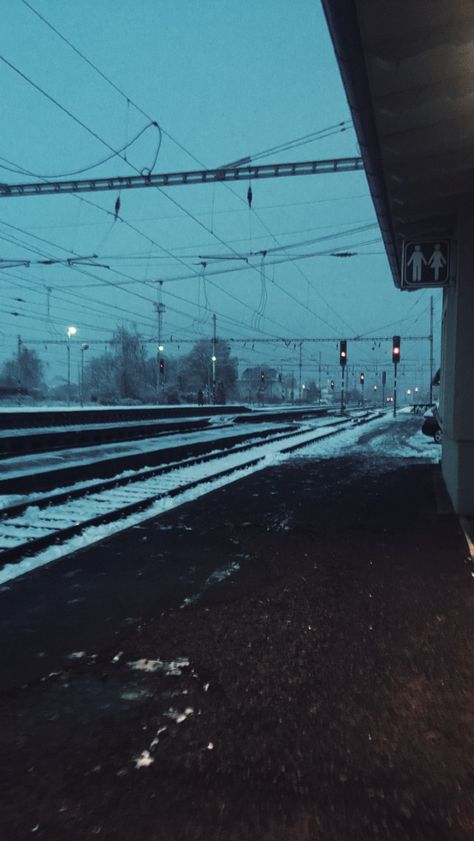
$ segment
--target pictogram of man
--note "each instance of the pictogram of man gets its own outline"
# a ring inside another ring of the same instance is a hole
[[[428,264],[422,252],[420,245],[415,245],[414,250],[410,258],[407,263],[407,267],[411,265],[412,267],[412,281],[417,282],[421,281],[422,266]]]

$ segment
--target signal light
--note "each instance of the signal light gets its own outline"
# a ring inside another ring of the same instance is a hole
[[[260,381],[263,383],[265,380],[265,372],[262,370],[261,369],[260,376]]]
[[[364,373],[361,373],[360,376],[360,384],[363,385],[365,381],[365,377]]]
[[[340,343],[340,351],[339,356],[340,364],[341,366],[345,366],[347,362],[347,341],[345,340],[341,340]]]
[[[398,364],[400,360],[400,336],[393,336],[392,349],[392,360],[394,364]]]
[[[330,389],[333,390],[334,390],[334,386],[335,386],[334,380],[331,380],[330,383]]]
[[[159,361],[159,365],[160,373],[164,373],[165,365],[164,359],[160,359]]]

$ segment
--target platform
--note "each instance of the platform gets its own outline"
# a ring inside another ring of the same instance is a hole
[[[357,447],[320,459],[314,445],[268,468],[18,581],[0,593],[2,649],[0,653],[3,787],[2,834],[11,839],[150,839],[158,841],[289,841],[402,841],[465,841],[472,836],[472,745],[473,579],[465,537],[444,493],[435,444],[418,434],[421,419],[409,415],[375,430],[362,427]]]

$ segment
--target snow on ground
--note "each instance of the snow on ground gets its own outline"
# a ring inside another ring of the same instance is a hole
[[[0,572],[0,584],[12,580],[60,558],[166,512],[261,470],[286,460],[306,458],[331,458],[365,451],[385,457],[415,458],[419,461],[438,462],[441,450],[439,446],[432,444],[431,439],[417,432],[405,441],[400,442],[403,423],[403,418],[394,419],[389,415],[385,415],[367,425],[352,427],[328,438],[324,438],[286,455],[280,452],[281,442],[272,442],[260,451],[261,458],[255,465],[241,467],[229,476],[218,476],[187,490],[174,497],[164,497],[151,504],[147,510],[130,515],[117,522],[84,528],[82,533],[59,545],[54,545],[15,564],[7,564]],[[231,454],[225,457],[225,468],[238,467],[242,454]],[[357,447],[358,439],[375,428],[379,434],[367,444]],[[331,427],[320,430],[321,436],[327,435]],[[300,440],[305,438],[303,433]]]
[[[207,578],[199,592],[190,597],[185,598],[181,606],[183,608],[196,603],[201,597],[205,590],[222,581],[236,572],[240,570],[240,564],[237,562],[233,562],[229,565],[215,571]]]
[[[154,672],[158,671],[170,676],[180,676],[182,673],[182,669],[189,666],[190,664],[188,659],[183,657],[172,661],[163,661],[159,659],[154,659],[154,660],[142,658],[136,661],[132,661],[128,663],[131,669],[149,672]]]
[[[262,424],[245,424],[245,429],[241,430],[235,427],[223,429],[211,428],[177,435],[172,433],[155,438],[146,438],[130,441],[90,446],[35,454],[29,454],[2,459],[0,465],[0,479],[9,479],[42,472],[46,472],[90,464],[94,464],[99,459],[103,461],[149,452],[154,452],[188,444],[215,439],[220,440],[242,432],[255,434],[256,439],[270,429],[276,429],[276,423]],[[323,425],[325,419],[316,419],[314,423]]]
[[[419,430],[406,440],[402,438],[404,419],[403,412],[396,419],[388,413],[375,422],[347,430],[332,438],[306,446],[295,454],[299,458],[332,458],[337,456],[350,455],[356,452],[368,452],[384,457],[393,458],[415,458],[419,461],[437,463],[441,456],[441,447],[433,442],[433,438],[423,435]],[[363,444],[358,444],[358,439],[365,435],[368,430],[373,431],[376,425],[379,433],[368,442]]]

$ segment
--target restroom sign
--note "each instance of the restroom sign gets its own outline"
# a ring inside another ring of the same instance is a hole
[[[402,260],[402,288],[411,290],[420,288],[439,287],[447,286],[451,279],[451,245],[450,240],[443,240],[439,239],[427,241],[423,240],[413,241],[404,241]]]

